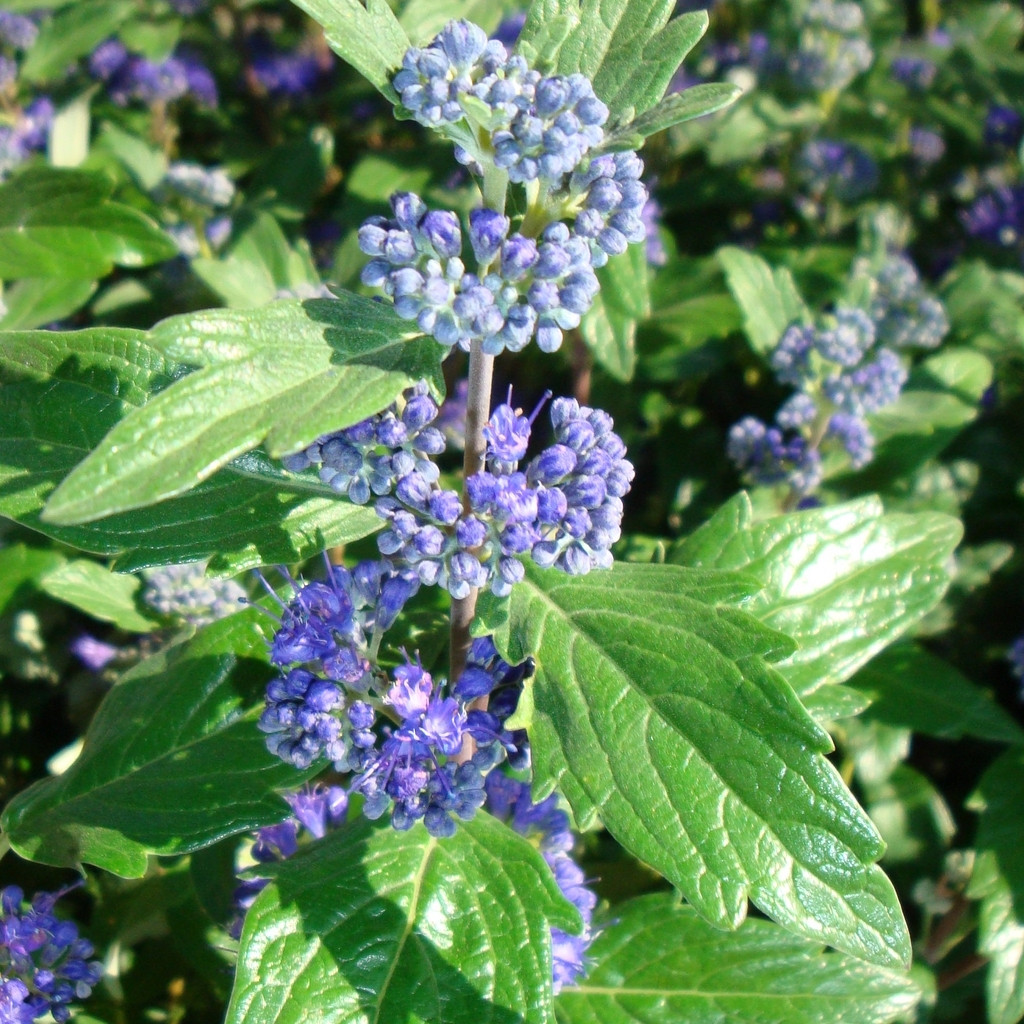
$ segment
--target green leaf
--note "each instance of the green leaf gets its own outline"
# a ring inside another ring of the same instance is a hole
[[[409,0],[401,6],[399,21],[414,45],[421,46],[430,41],[456,14],[450,0]],[[458,17],[478,25],[490,34],[504,18],[523,10],[522,0],[461,0],[457,12]]]
[[[437,841],[419,824],[403,834],[359,820],[331,834],[288,861],[272,867],[273,879],[246,915],[227,1024],[287,1024],[315,1019],[341,1024],[371,1021],[411,1024],[468,1021],[490,1024],[552,1024],[550,924],[575,932],[580,920],[559,892],[549,868],[531,843],[483,812],[470,822],[460,824],[454,837]]]
[[[79,310],[91,297],[96,289],[96,282],[85,279],[67,279],[59,277],[43,277],[39,278],[25,278],[5,287],[3,295],[6,312],[0,319],[0,330],[19,330],[34,329],[64,318]]]
[[[638,322],[650,315],[649,274],[645,250],[642,245],[631,245],[625,253],[612,259],[596,272],[601,287],[595,297],[594,304],[581,323],[581,334],[599,364],[618,380],[625,382],[632,378],[636,362],[636,334]]]
[[[744,315],[744,328],[753,350],[763,357],[772,350],[790,324],[809,322],[810,314],[787,268],[772,269],[761,257],[735,247],[724,247],[718,251],[718,258],[724,270],[729,288]]]
[[[815,509],[755,521],[748,496],[739,493],[698,530],[674,548],[668,559],[675,564],[751,573],[763,584],[744,608],[766,624],[794,638],[799,650],[775,666],[801,697],[829,684],[840,683],[901,635],[939,602],[950,582],[949,557],[962,535],[960,522],[939,513],[885,514],[878,498],[871,497],[828,508]]]
[[[89,89],[62,106],[55,114],[50,130],[48,145],[48,160],[51,165],[57,167],[76,167],[83,163],[88,154],[91,125],[91,116],[90,105],[93,91]]]
[[[47,549],[31,547],[24,544],[16,544],[0,549],[0,614],[4,613],[13,598],[21,587],[26,584],[37,585],[40,578],[63,562],[63,556],[56,552]]]
[[[976,686],[953,666],[915,644],[903,643],[882,652],[859,671],[848,684],[870,699],[870,708],[865,718],[944,739],[958,739],[966,735],[996,742],[1020,744],[1024,741],[1024,732],[989,694]]]
[[[1020,812],[1020,798],[1024,788],[1024,751],[1014,749],[1004,754],[986,772],[967,805],[981,814],[976,843],[978,858],[968,895],[982,899],[979,950],[991,960],[986,981],[988,1017],[990,1024],[1016,1024],[1024,1013],[1024,859],[1020,856],[1024,843],[1024,819]]]
[[[516,48],[522,53],[536,57],[562,74],[581,72],[592,80],[596,94],[609,106],[612,126],[650,110],[661,99],[684,58],[705,33],[709,20],[705,11],[692,12],[670,20],[675,4],[670,0],[534,0]]]
[[[76,559],[64,563],[42,576],[39,581],[40,589],[55,599],[72,606],[99,620],[110,622],[127,631],[146,633],[156,628],[157,623],[139,612],[136,601],[142,582],[134,576],[112,572],[96,562],[86,559]]]
[[[614,906],[614,920],[602,930],[587,952],[592,965],[579,985],[563,989],[555,1000],[558,1024],[720,1024],[724,1021],[756,1021],[760,1024],[819,1024],[823,1021],[883,1024],[910,1013],[925,994],[912,977],[833,953],[823,953],[820,945],[788,934],[771,922],[749,919],[736,934],[724,934],[711,928],[690,909],[666,894],[655,894]]]
[[[508,621],[494,636],[506,660],[536,659],[532,746],[537,797],[559,787],[584,828],[598,817],[620,844],[671,880],[701,915],[718,927],[736,928],[744,918],[747,898],[783,926],[882,965],[901,965],[909,960],[909,941],[894,890],[873,861],[883,852],[879,836],[824,755],[832,748],[828,737],[805,712],[786,682],[763,661],[792,650],[786,639],[742,612],[720,606],[750,593],[750,578],[667,566],[618,563],[611,571],[573,578],[559,572],[530,569],[508,600]]]
[[[120,25],[133,13],[135,6],[132,0],[78,0],[66,6],[43,24],[35,43],[28,52],[19,72],[31,84],[62,76],[70,64],[91,51],[106,38],[115,33]]]
[[[42,517],[57,526],[87,522],[182,494],[264,440],[272,457],[300,450],[325,432],[346,427],[384,408],[405,388],[425,377],[441,389],[439,365],[443,349],[430,338],[412,335],[390,307],[345,292],[336,300],[280,301],[253,311],[209,311],[169,318],[146,335],[149,346],[177,363],[199,367],[126,416],[52,494]]]
[[[726,83],[706,83],[691,87],[667,97],[638,118],[609,133],[602,149],[639,149],[648,137],[681,123],[718,111],[732,104],[741,94],[739,87]]]
[[[858,477],[863,486],[870,488],[883,485],[892,479],[909,473],[944,450],[978,415],[981,396],[992,382],[993,366],[984,355],[967,348],[948,348],[933,355],[914,368],[904,390],[896,402],[870,417],[877,444],[875,459]]]
[[[138,267],[176,256],[177,247],[148,217],[131,207],[109,200],[113,185],[102,176],[68,168],[30,168],[0,187],[0,280],[30,277],[97,278],[107,274],[113,266]]]
[[[250,608],[202,629],[193,639],[158,652],[128,672],[109,693],[89,727],[82,753],[62,775],[39,781],[16,796],[0,816],[0,825],[21,857],[70,868],[86,862],[125,877],[142,877],[150,854],[174,854],[192,851],[226,836],[284,819],[286,809],[275,790],[302,782],[303,774],[268,753],[255,723],[262,709],[263,689],[270,675],[259,611]]]
[[[366,0],[365,4],[359,0],[295,0],[296,4],[322,26],[329,46],[390,100],[397,99],[390,80],[410,45],[408,37],[385,0]]]
[[[5,334],[0,340],[0,514],[71,546],[115,559],[114,568],[125,570],[214,557],[211,569],[231,574],[257,565],[300,562],[333,545],[348,543],[375,531],[381,524],[372,509],[354,506],[333,496],[320,482],[292,476],[252,451],[185,495],[145,509],[120,514],[83,526],[55,526],[40,520],[39,513],[52,490],[116,423],[172,380],[178,368],[147,343],[143,332],[119,329],[96,329],[73,333]]]

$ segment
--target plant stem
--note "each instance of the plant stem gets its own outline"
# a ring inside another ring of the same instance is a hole
[[[472,341],[469,363],[465,445],[463,468],[463,481],[484,469],[485,445],[482,431],[489,417],[494,357],[483,353],[481,340]],[[462,673],[471,641],[470,628],[475,612],[478,590],[472,589],[466,598],[452,600],[450,632],[450,680],[454,682]],[[463,506],[468,512],[470,499],[463,483]]]

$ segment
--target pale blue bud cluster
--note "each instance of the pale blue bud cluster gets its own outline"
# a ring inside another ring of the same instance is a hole
[[[730,429],[726,453],[750,483],[768,486],[787,485],[798,495],[808,495],[821,483],[822,471],[820,448],[830,444],[843,448],[854,469],[861,468],[873,459],[875,442],[867,417],[897,401],[907,380],[907,369],[896,348],[935,348],[949,329],[943,305],[925,289],[912,262],[904,256],[891,254],[876,272],[864,262],[854,267],[854,277],[870,279],[872,288],[869,311],[843,305],[814,325],[796,323],[789,326],[768,358],[777,379],[796,390],[777,411],[774,427],[747,416]]]
[[[819,92],[825,92],[842,89],[870,67],[874,57],[865,29],[863,11],[858,3],[831,0],[813,0],[804,13],[800,30],[799,45],[791,61],[791,72],[796,82],[806,88]]]
[[[384,290],[398,313],[445,346],[469,349],[476,340],[488,354],[522,350],[533,338],[544,352],[555,351],[592,305],[599,286],[594,271],[647,235],[642,213],[649,197],[640,179],[643,165],[634,152],[600,153],[608,111],[583,74],[543,76],[467,21],[449,23],[427,48],[409,50],[393,82],[405,108],[419,121],[452,139],[456,157],[482,178],[500,176],[522,188],[527,207],[518,232],[503,211],[483,207],[470,212],[466,229],[454,212],[431,210],[413,193],[396,193],[391,200],[393,218],[371,217],[359,231],[359,246],[371,259],[362,272],[363,284]]]

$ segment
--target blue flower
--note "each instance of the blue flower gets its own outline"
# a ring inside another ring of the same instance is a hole
[[[53,893],[37,893],[27,905],[21,888],[9,886],[0,891],[0,1020],[15,1024],[41,1017],[48,1011],[59,1024],[69,1020],[72,1003],[87,998],[102,976],[102,964],[90,959],[94,952],[92,944],[79,936],[75,925],[56,916],[53,912],[56,901],[69,890]]]

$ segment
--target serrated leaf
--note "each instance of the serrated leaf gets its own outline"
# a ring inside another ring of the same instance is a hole
[[[114,569],[125,570],[211,558],[211,569],[231,574],[253,566],[302,561],[333,545],[348,543],[375,531],[381,523],[372,511],[329,496],[323,485],[289,475],[252,451],[179,498],[84,525],[60,527],[40,520],[39,514],[48,495],[121,419],[174,379],[178,367],[150,346],[143,332],[109,328],[77,332],[3,335],[0,353],[0,514],[71,546],[114,559]]]
[[[35,43],[28,52],[19,72],[30,84],[63,76],[69,65],[82,56],[90,52],[107,37],[115,33],[119,26],[133,13],[135,6],[130,0],[78,0],[66,6],[42,25]]]
[[[773,268],[760,257],[739,248],[728,246],[718,250],[717,257],[724,271],[729,288],[744,314],[744,328],[752,349],[763,357],[775,347],[789,324],[808,322],[810,314],[787,268]]]
[[[632,379],[636,361],[636,334],[638,323],[650,314],[649,274],[645,249],[642,245],[631,245],[627,252],[613,258],[596,272],[601,286],[595,297],[593,306],[582,321],[581,332],[584,340],[599,364],[618,380],[626,382]]]
[[[967,805],[981,814],[976,843],[979,859],[967,894],[982,900],[979,946],[982,953],[991,959],[985,986],[989,1024],[1016,1024],[1024,1014],[1024,860],[1020,857],[1024,843],[1024,819],[1020,812],[1020,798],[1024,788],[1024,751],[1017,749],[1004,753],[986,772]]]
[[[747,898],[785,927],[882,965],[901,965],[909,960],[909,940],[893,888],[874,862],[883,850],[878,834],[823,754],[832,749],[830,739],[808,716],[782,677],[763,662],[790,651],[789,641],[742,612],[722,607],[749,587],[748,578],[669,567],[618,563],[612,570],[578,578],[532,569],[508,598],[509,618],[494,638],[508,661],[536,657],[532,748],[538,797],[558,786],[584,828],[599,817],[617,841],[676,885],[700,914],[718,927],[736,928],[744,918]]]
[[[138,267],[176,256],[177,247],[152,220],[133,208],[109,199],[113,186],[104,176],[67,168],[30,168],[0,187],[0,279],[51,277],[95,279],[109,273],[113,266]]]
[[[555,1000],[558,1024],[720,1024],[724,1021],[756,1021],[760,1024],[819,1024],[823,1021],[885,1024],[910,1013],[925,994],[912,977],[837,954],[822,952],[821,945],[790,935],[771,922],[749,919],[735,935],[713,930],[690,909],[666,894],[656,894],[614,906],[614,919],[602,930],[587,952],[592,965],[578,985],[563,989]]]
[[[975,685],[952,665],[915,644],[903,643],[884,651],[874,658],[854,676],[849,685],[871,701],[867,719],[945,739],[957,739],[965,735],[996,742],[1021,744],[1024,740],[1024,732],[990,695]]]
[[[39,588],[55,599],[77,608],[96,619],[112,623],[124,630],[143,633],[152,631],[158,624],[139,612],[136,601],[142,582],[134,576],[112,572],[96,562],[85,559],[75,559],[66,562],[43,575],[39,581]]]
[[[626,149],[640,149],[648,137],[681,123],[718,111],[732,104],[741,94],[739,87],[726,83],[705,83],[691,87],[667,97],[641,116],[614,130],[607,136],[602,148],[609,150],[621,148]]]
[[[130,412],[52,494],[42,517],[55,525],[77,524],[148,505],[184,493],[244,453],[265,442],[274,457],[301,449],[329,430],[346,427],[384,408],[405,388],[426,377],[440,391],[441,347],[429,337],[412,336],[392,308],[345,292],[338,300],[281,301],[252,311],[214,310],[164,320],[145,336],[150,347],[181,365],[199,367],[150,399],[142,408]]]
[[[323,27],[326,39],[331,49],[354,68],[391,101],[397,99],[390,80],[410,45],[409,39],[385,0],[331,0],[295,0],[296,4]]]
[[[331,834],[273,870],[273,879],[246,915],[227,1024],[290,1024],[314,1019],[340,1024],[374,1021],[410,1024],[467,1021],[483,1024],[552,1023],[550,924],[575,932],[579,922],[574,910],[564,901],[545,862],[531,844],[483,812],[445,841],[431,838],[420,824],[404,834],[359,820]]]
[[[592,80],[596,94],[608,105],[612,126],[646,112],[661,99],[681,62],[707,30],[708,16],[704,10],[685,14],[670,20],[675,7],[673,0],[534,0],[516,48],[525,53],[535,54],[561,74],[581,72]]]
[[[283,819],[283,805],[275,790],[300,783],[305,775],[268,753],[255,723],[261,710],[264,686],[271,675],[258,611],[250,608],[202,629],[193,639],[160,651],[129,671],[109,693],[91,723],[82,753],[62,775],[40,781],[15,796],[0,817],[0,824],[18,854],[43,863],[71,867],[87,862],[124,877],[142,877],[150,854],[177,854],[200,848],[224,837]]]
[[[802,697],[826,685],[843,682],[868,660],[899,637],[938,603],[950,583],[949,557],[963,533],[959,521],[939,513],[884,514],[880,500],[870,497],[829,508],[815,509],[755,521],[748,496],[740,493],[669,554],[671,563],[751,573],[761,580],[763,586],[744,608],[766,624],[794,638],[800,649],[775,667]]]

